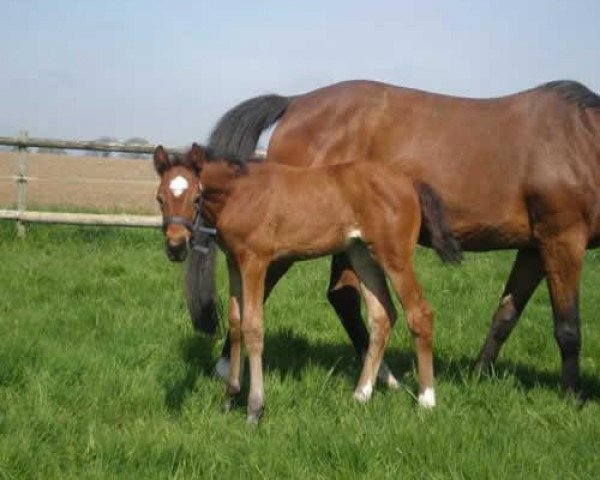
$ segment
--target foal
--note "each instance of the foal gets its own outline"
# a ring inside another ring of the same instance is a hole
[[[231,365],[227,389],[229,402],[240,390],[241,339],[243,335],[250,366],[250,389],[248,401],[248,422],[258,422],[264,406],[262,367],[263,335],[263,299],[273,285],[265,286],[267,270],[281,262],[289,262],[345,251],[360,279],[366,302],[371,330],[370,341],[354,397],[363,402],[370,398],[376,376],[396,315],[383,270],[387,273],[402,305],[416,345],[419,382],[419,405],[434,407],[432,348],[433,316],[414,274],[412,257],[420,233],[423,213],[432,245],[444,261],[458,261],[461,255],[457,242],[446,227],[441,201],[428,185],[416,184],[401,174],[397,166],[385,163],[355,163],[308,169],[300,169],[272,163],[243,163],[212,157],[195,143],[185,157],[171,157],[160,145],[154,152],[155,168],[161,179],[157,197],[162,209],[168,253],[175,256],[184,254],[197,214],[217,230],[217,242],[227,255],[230,283],[230,306],[229,321],[231,348]]]

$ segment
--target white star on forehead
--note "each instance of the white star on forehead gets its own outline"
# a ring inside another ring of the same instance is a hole
[[[176,198],[181,196],[186,189],[188,188],[189,184],[187,180],[181,176],[177,176],[170,182],[169,187],[173,194]]]

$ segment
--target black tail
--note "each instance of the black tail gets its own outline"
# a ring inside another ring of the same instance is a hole
[[[445,208],[441,199],[437,194],[428,184],[422,183],[417,183],[416,188],[418,193],[424,224],[429,234],[429,242],[443,262],[458,263],[462,260],[462,252],[459,243],[450,230],[447,223],[445,213]]]
[[[285,111],[289,103],[289,98],[276,95],[267,95],[247,100],[228,111],[218,122],[209,139],[209,147],[217,156],[232,156],[243,161],[252,156],[262,131],[272,125]],[[218,313],[215,300],[215,273],[216,247],[210,236],[200,240],[208,249],[208,253],[202,253],[191,249],[188,262],[186,280],[187,302],[194,329],[211,334],[215,332],[218,322]]]
[[[252,156],[256,147],[259,138],[262,132],[276,122],[289,106],[290,98],[277,95],[264,95],[247,100],[230,110],[219,120],[210,137],[208,145],[217,156],[228,155],[244,160]]]

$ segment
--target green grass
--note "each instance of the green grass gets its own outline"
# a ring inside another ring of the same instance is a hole
[[[328,277],[328,260],[299,263],[276,289],[266,308],[265,377],[267,412],[258,429],[245,425],[245,398],[230,415],[220,413],[225,387],[212,376],[213,363],[222,344],[222,335],[212,342],[192,331],[183,298],[182,267],[166,261],[159,231],[31,226],[25,240],[16,239],[13,223],[0,222],[0,479],[47,478],[304,478],[435,478],[598,478],[600,471],[600,371],[600,335],[596,314],[600,306],[600,259],[592,252],[587,257],[582,293],[584,387],[592,398],[581,410],[562,395],[559,386],[559,354],[552,335],[550,308],[545,287],[538,290],[502,354],[494,376],[476,382],[469,374],[469,366],[483,340],[514,256],[510,252],[470,255],[462,267],[445,267],[428,251],[418,251],[418,273],[436,313],[436,360],[438,407],[432,412],[418,410],[411,395],[415,389],[414,354],[404,322],[397,323],[385,358],[407,388],[392,392],[380,387],[366,407],[351,400],[360,366],[325,296]],[[219,301],[226,306],[226,280],[221,258],[219,269]]]

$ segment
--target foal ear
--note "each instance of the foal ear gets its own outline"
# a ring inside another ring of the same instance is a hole
[[[154,168],[158,175],[162,175],[169,167],[169,161],[168,154],[162,145],[158,145],[155,149],[153,154],[154,164]]]
[[[201,171],[206,161],[205,151],[195,142],[194,142],[191,147],[187,155],[187,162],[199,171]]]

